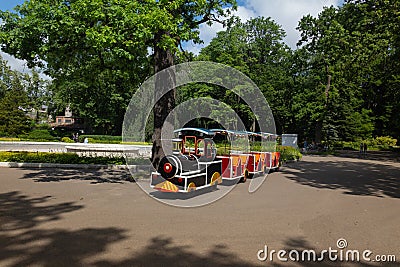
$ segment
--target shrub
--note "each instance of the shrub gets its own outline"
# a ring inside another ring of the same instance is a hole
[[[288,146],[284,146],[278,145],[277,147],[277,151],[281,153],[280,160],[280,162],[285,162],[291,160],[298,160],[302,158],[302,155],[299,149],[297,148],[292,147]]]
[[[67,137],[63,137],[61,140],[62,142],[69,143],[74,143],[74,142],[71,138]]]
[[[383,148],[387,148],[395,146],[397,142],[397,139],[395,139],[389,136],[383,136],[381,137],[377,137],[374,139],[368,141],[367,144],[374,147]]]
[[[80,135],[79,137],[79,141],[82,142],[83,142],[85,138],[88,138],[90,143],[103,143],[114,144],[118,144],[122,142],[122,136],[118,136],[102,135]]]
[[[88,143],[96,143],[94,139],[89,137],[86,139],[88,139]]]
[[[333,148],[335,149],[352,150],[359,150],[360,148],[360,144],[363,142],[367,143],[368,149],[380,149],[387,150],[396,145],[397,141],[398,140],[388,136],[383,136],[385,137],[377,137],[373,139],[370,139],[362,141],[347,142],[345,141],[337,141],[333,143]]]
[[[360,142],[355,142],[341,141],[337,141],[333,143],[332,146],[333,149],[348,150],[358,150],[360,145]]]
[[[33,127],[35,127],[35,129],[40,130],[51,130],[52,127],[48,124],[44,123],[39,123],[41,124],[37,124]]]
[[[19,138],[7,137],[0,137],[0,141],[20,141],[20,139]]]
[[[26,138],[30,140],[41,141],[52,141],[56,140],[56,138],[52,136],[48,130],[34,130],[30,132],[26,135]]]
[[[0,162],[14,162],[41,163],[48,163],[71,164],[98,164],[105,165],[109,164],[122,165],[126,163],[124,157],[92,157],[80,156],[74,153],[59,153],[37,152],[0,152]],[[130,159],[130,164],[134,164],[139,165],[148,164],[150,160],[142,158],[137,158],[133,159]]]

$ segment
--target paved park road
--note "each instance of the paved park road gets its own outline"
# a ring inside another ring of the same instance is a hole
[[[257,252],[267,245],[269,250],[316,250],[318,254],[323,250],[337,249],[337,239],[344,238],[347,242],[347,249],[373,252],[371,256],[394,254],[400,262],[400,177],[400,164],[332,157],[315,157],[307,156],[300,162],[284,167],[281,172],[270,174],[260,189],[251,195],[247,191],[247,184],[240,184],[226,196],[213,204],[198,208],[176,208],[161,203],[148,196],[134,183],[120,182],[118,178],[125,178],[128,174],[123,171],[104,170],[13,169],[0,167],[0,266],[285,266],[321,266],[321,263],[299,262],[281,262],[273,254],[273,262],[257,260]],[[352,266],[382,266],[375,263],[362,263],[346,264]],[[324,266],[337,266],[337,263],[325,261]],[[398,262],[389,264],[398,267]]]

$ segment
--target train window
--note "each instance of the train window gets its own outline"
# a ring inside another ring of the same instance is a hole
[[[211,141],[211,142],[207,144],[207,155],[206,153],[207,158],[214,158],[216,154],[216,150],[215,143]]]
[[[184,153],[191,154],[195,154],[196,150],[195,152],[196,137],[192,136],[187,136],[185,137],[184,148]]]
[[[173,152],[181,152],[182,150],[182,142],[180,141],[174,141],[173,144]]]
[[[199,156],[203,156],[206,151],[206,148],[205,143],[203,139],[202,139],[198,141],[197,146],[197,153]]]

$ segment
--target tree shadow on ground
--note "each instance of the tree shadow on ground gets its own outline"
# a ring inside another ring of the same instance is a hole
[[[18,192],[0,193],[0,245],[0,266],[8,266],[12,267],[23,266],[150,266],[251,266],[254,265],[241,259],[224,244],[218,244],[211,247],[208,252],[201,254],[195,253],[196,248],[178,244],[169,237],[155,237],[149,240],[148,244],[138,244],[133,238],[129,241],[127,249],[132,249],[132,256],[120,259],[104,259],[105,253],[109,252],[110,246],[129,238],[127,230],[113,227],[99,228],[86,228],[74,230],[68,229],[68,225],[62,228],[43,229],[42,224],[62,219],[63,214],[84,208],[71,202],[54,204],[48,203],[53,201],[51,196],[32,198]]]
[[[396,152],[388,151],[368,151],[365,155],[361,155],[359,151],[344,150],[340,150],[336,152],[337,157],[352,158],[362,158],[370,160],[378,161],[393,162],[400,162],[400,153]]]
[[[18,191],[11,192],[0,194],[0,229],[3,231],[9,231],[23,229],[29,229],[36,226],[41,223],[50,221],[59,220],[62,214],[72,212],[84,207],[80,205],[77,205],[73,202],[67,202],[51,205],[44,206],[44,204],[52,199],[52,196],[48,196],[33,198],[28,198],[28,196],[23,195]]]
[[[285,177],[298,183],[305,185],[323,189],[344,189],[346,194],[365,196],[385,197],[400,198],[400,168],[380,163],[373,163],[365,161],[350,161],[320,160],[322,161],[302,161],[295,163],[289,164],[284,168],[283,173]]]
[[[45,169],[23,168],[30,171],[27,173],[20,179],[32,179],[36,182],[59,182],[71,180],[80,180],[91,181],[92,184],[107,183],[122,183],[125,181],[133,182],[131,174],[126,170],[116,170],[104,168],[92,169],[85,170],[83,169],[65,169],[47,168]]]
[[[53,197],[49,196],[32,198],[16,191],[0,194],[0,266],[83,266],[86,258],[93,255],[100,255],[106,250],[108,245],[125,238],[124,234],[125,230],[114,228],[87,228],[74,231],[62,229],[52,229],[48,230],[38,229],[38,226],[50,222],[62,219],[64,214],[76,211],[84,207],[71,202],[51,204]]]
[[[49,230],[27,230],[15,235],[5,233],[0,235],[0,243],[3,245],[0,253],[0,266],[2,261],[10,262],[7,266],[85,266],[87,258],[93,256],[100,255],[106,251],[109,245],[125,238],[124,230],[111,227],[109,228],[88,228],[76,230],[55,229]]]
[[[225,266],[229,267],[244,266],[258,266],[252,263],[244,261],[235,254],[231,252],[229,248],[224,244],[219,244],[215,245],[206,253],[202,255],[191,252],[194,248],[177,244],[173,242],[173,239],[169,237],[153,237],[145,247],[131,258],[125,259],[118,261],[98,261],[93,265],[101,267],[113,266],[117,267],[122,266],[122,267],[141,266],[191,266],[195,267],[206,266]]]

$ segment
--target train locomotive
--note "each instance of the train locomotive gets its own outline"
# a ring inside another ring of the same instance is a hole
[[[151,187],[159,191],[166,192],[190,192],[199,189],[211,186],[216,186],[222,182],[221,174],[222,170],[222,160],[216,159],[216,148],[214,143],[210,137],[215,134],[205,129],[185,128],[185,135],[180,138],[176,138],[172,140],[173,146],[173,154],[164,156],[160,161],[157,171],[152,173],[151,180]]]
[[[162,158],[158,167],[157,171],[152,173],[151,178],[151,187],[159,191],[168,192],[190,192],[199,189],[211,186],[216,186],[224,180],[237,181],[238,179],[243,182],[257,174],[262,174],[279,169],[279,152],[275,152],[275,143],[277,135],[262,133],[258,133],[217,129],[210,130],[199,128],[182,128],[174,131],[176,138],[172,140],[173,146],[173,153]],[[217,147],[215,142],[222,142],[226,145],[228,141],[231,142],[236,141],[240,138],[247,141],[264,139],[273,144],[271,151],[257,151],[253,150],[237,149],[230,147],[224,150],[220,143],[220,150],[217,156]]]

